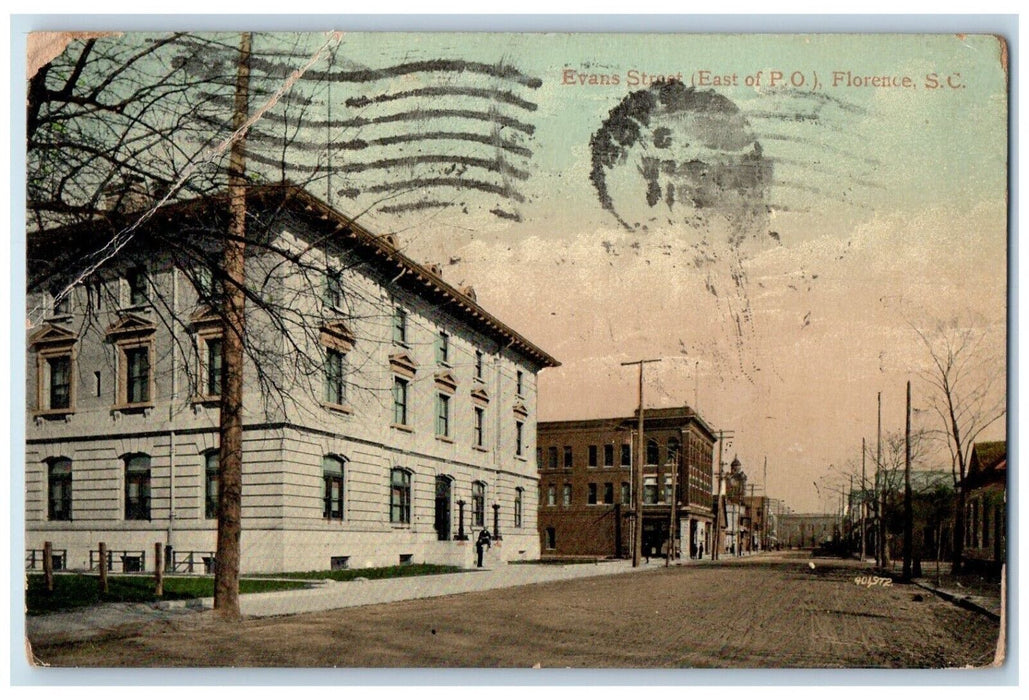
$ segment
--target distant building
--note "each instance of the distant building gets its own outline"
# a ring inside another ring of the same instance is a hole
[[[773,535],[774,529],[772,524],[771,501],[767,496],[745,496],[744,502],[749,514],[750,526],[749,552],[765,551],[774,547],[770,540]]]
[[[748,551],[750,547],[751,518],[746,502],[747,482],[748,478],[739,459],[734,457],[727,472],[723,472],[723,486],[722,513],[720,521],[721,529],[721,545],[720,554],[740,555]]]
[[[973,448],[965,481],[966,497],[964,558],[971,568],[980,568],[997,572],[1006,559],[1006,494],[1007,478],[1006,441],[976,443]]]
[[[631,557],[632,504],[635,416],[606,419],[539,422],[538,426],[537,459],[540,481],[539,529],[543,556]],[[673,521],[677,548],[683,557],[704,555],[709,558],[713,542],[712,459],[716,434],[691,407],[645,409],[643,485],[643,554],[657,556],[666,551]]]
[[[538,558],[537,474],[532,461],[536,431],[536,374],[557,361],[477,304],[471,288],[458,289],[443,280],[437,267],[419,265],[404,255],[392,237],[376,235],[297,187],[255,186],[248,190],[249,245],[245,273],[254,290],[287,309],[277,325],[248,300],[247,332],[262,352],[249,352],[245,362],[241,569],[245,572],[275,572],[427,562],[467,566],[472,564],[474,531],[489,528],[497,541],[490,554],[494,561]],[[204,267],[205,243],[225,227],[225,198],[207,198],[163,206],[138,227],[117,261],[75,284],[70,295],[55,303],[53,291],[33,282],[47,264],[66,265],[77,249],[123,229],[124,222],[109,222],[30,235],[28,307],[42,315],[28,331],[25,497],[27,562],[33,566],[44,541],[51,541],[65,568],[95,568],[100,540],[113,552],[115,569],[151,569],[154,542],[163,542],[171,569],[201,571],[210,567],[216,541],[222,321],[212,303],[211,267]],[[272,245],[290,255],[269,254]]]
[[[827,514],[807,514],[792,513],[782,515],[778,522],[779,542],[783,547],[792,549],[799,548],[814,548],[832,541],[834,537],[839,531],[839,520],[838,516]]]

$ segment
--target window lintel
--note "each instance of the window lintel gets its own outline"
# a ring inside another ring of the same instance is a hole
[[[402,352],[389,355],[389,362],[394,373],[409,378],[413,378],[418,370],[418,365],[407,353]]]

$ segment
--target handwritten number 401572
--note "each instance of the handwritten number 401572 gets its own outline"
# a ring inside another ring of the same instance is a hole
[[[885,587],[891,587],[893,583],[892,579],[888,577],[866,576],[858,576],[854,578],[854,583],[859,586],[872,587],[877,585]]]

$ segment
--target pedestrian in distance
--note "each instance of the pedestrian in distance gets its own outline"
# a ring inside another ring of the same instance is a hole
[[[477,567],[482,568],[483,566],[484,550],[491,547],[491,537],[487,529],[483,528],[479,534],[476,543]]]

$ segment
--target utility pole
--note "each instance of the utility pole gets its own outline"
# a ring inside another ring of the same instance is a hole
[[[676,459],[676,469],[672,472],[671,485],[670,514],[670,524],[668,543],[666,557],[666,567],[670,565],[673,555],[676,539],[675,535],[676,531],[676,496],[678,465]]]
[[[765,455],[763,462],[763,491],[760,542],[760,547],[763,552],[767,549],[767,531],[768,509],[767,467],[767,455]]]
[[[911,476],[911,446],[910,442],[911,422],[911,384],[910,379],[907,383],[906,394],[905,447],[905,482],[904,505],[904,533],[902,577],[904,581],[910,581],[912,570],[913,527]]]
[[[849,475],[849,487],[847,497],[846,517],[848,530],[848,556],[849,554],[849,548],[852,544],[853,531],[854,520],[852,508],[853,506],[853,474]]]
[[[861,561],[864,562],[866,555],[866,516],[867,506],[866,499],[867,493],[865,459],[865,439],[863,436],[862,441],[862,466],[861,489],[861,544],[860,551]]]
[[[879,550],[878,565],[885,568],[888,563],[888,556],[886,538],[886,506],[887,494],[885,474],[882,474],[881,449],[881,390],[877,395],[877,456],[876,460],[877,480],[880,484],[880,491],[877,495],[879,502],[879,522],[878,526],[879,532],[878,542]]]
[[[644,395],[643,364],[659,362],[661,358],[622,362],[622,366],[639,365],[638,392],[638,438],[634,471],[633,476],[633,503],[636,516],[636,526],[634,530],[632,567],[639,568],[642,550],[643,516],[642,509],[643,501],[642,497],[643,485],[644,443]]]
[[[247,121],[251,51],[251,34],[245,31],[241,36],[233,118],[234,136],[230,152],[228,189],[229,193],[230,225],[224,248],[223,316],[225,320],[222,348],[222,398],[220,407],[218,488],[219,494],[214,595],[214,608],[224,618],[239,618],[239,579],[241,524],[243,379],[244,293],[245,275],[244,260],[246,228],[245,126]]]
[[[714,533],[711,551],[713,560],[718,560],[720,549],[723,544],[721,536],[721,517],[723,505],[723,445],[726,437],[733,437],[733,433],[720,430],[718,436],[718,473],[715,520],[714,523]]]

